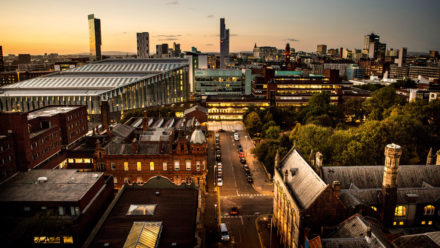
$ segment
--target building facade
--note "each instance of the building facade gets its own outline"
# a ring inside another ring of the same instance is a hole
[[[118,119],[128,110],[153,106],[165,105],[184,102],[188,100],[189,90],[188,59],[127,59],[125,60],[107,60],[89,64],[64,71],[2,87],[0,93],[0,109],[4,111],[20,111],[25,112],[51,105],[86,105],[88,115],[91,119],[99,117],[101,102],[108,100],[112,119]]]
[[[149,46],[149,33],[147,32],[143,32],[141,33],[137,33],[137,58],[149,58],[149,51],[150,53]]]
[[[48,163],[60,164],[63,160],[61,154],[62,149],[67,149],[71,146],[88,132],[86,106],[66,106],[62,107],[47,107],[27,113],[15,112],[0,112],[0,134],[7,135],[12,135],[14,142],[16,154],[22,154],[16,157],[17,165],[17,169],[23,171],[37,167],[40,167]]]
[[[327,53],[327,45],[321,44],[319,45],[317,45],[317,53],[322,55],[326,55]]]
[[[120,188],[124,183],[132,184],[134,183],[141,184],[145,183],[153,177],[160,176],[166,177],[175,184],[188,183],[186,184],[194,183],[204,189],[206,180],[207,169],[207,144],[205,136],[195,118],[189,120],[172,118],[167,120],[161,118],[155,121],[144,116],[142,119],[142,130],[126,137],[133,138],[130,142],[113,140],[104,146],[97,144],[94,156],[95,164],[95,171],[102,171],[108,175],[112,175],[114,179],[114,184],[116,188]],[[114,127],[111,132],[117,133]]]
[[[2,46],[0,46],[0,72],[3,72],[4,70],[4,66],[3,53]]]
[[[17,171],[16,161],[15,148],[13,134],[11,133],[7,133],[5,134],[1,134],[0,137],[0,182],[10,177],[16,173]]]
[[[405,229],[424,228],[433,228],[440,220],[439,216],[440,200],[440,152],[437,153],[436,165],[400,165],[401,147],[395,144],[390,144],[385,147],[385,161],[384,166],[324,166],[322,153],[311,154],[308,162],[293,148],[279,163],[277,155],[275,159],[274,182],[273,223],[276,227],[281,243],[286,247],[307,247],[308,242],[314,237],[321,235],[326,229],[334,226],[343,220],[354,214],[361,214],[377,225],[383,230],[393,233],[405,233]]]
[[[100,19],[94,17],[94,14],[90,14],[89,16],[88,14],[89,35],[90,55],[90,60],[95,61],[93,60],[98,60],[98,61],[102,59],[101,50],[102,41],[101,38],[101,24]]]
[[[251,95],[251,71],[245,69],[241,70],[227,69],[206,69],[204,70],[195,70],[195,94],[200,96],[205,95]]]

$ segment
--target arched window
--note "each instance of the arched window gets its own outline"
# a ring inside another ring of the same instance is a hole
[[[424,207],[424,215],[434,215],[435,209],[436,208],[432,205],[428,205]]]
[[[397,206],[395,209],[395,216],[406,216],[406,207],[404,206]]]

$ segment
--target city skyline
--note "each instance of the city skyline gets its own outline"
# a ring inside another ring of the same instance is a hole
[[[149,32],[152,48],[156,44],[177,42],[181,44],[183,50],[190,50],[193,45],[203,52],[219,52],[218,23],[220,18],[224,17],[233,31],[230,35],[230,52],[251,51],[255,42],[259,46],[275,46],[282,49],[288,41],[298,51],[316,51],[316,44],[326,44],[328,48],[362,48],[364,35],[371,32],[379,34],[382,41],[392,48],[408,47],[408,51],[426,52],[430,50],[440,50],[440,33],[436,31],[435,24],[440,22],[440,18],[435,12],[440,6],[440,2],[432,0],[419,1],[416,6],[413,1],[352,1],[344,0],[328,2],[320,1],[295,2],[280,0],[267,3],[245,0],[239,2],[227,1],[222,4],[211,1],[183,0],[167,1],[144,1],[133,0],[121,6],[117,1],[96,1],[91,3],[80,1],[74,5],[68,3],[45,0],[36,2],[22,0],[3,4],[0,14],[4,19],[0,24],[0,43],[3,47],[3,55],[23,53],[38,54],[50,53],[69,54],[84,53],[88,51],[88,31],[85,16],[93,13],[102,20],[102,51],[118,51],[136,53],[136,32]]]

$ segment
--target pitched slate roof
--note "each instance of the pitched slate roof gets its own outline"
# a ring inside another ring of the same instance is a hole
[[[327,238],[323,239],[323,247],[393,247],[391,243],[389,243],[380,230],[368,223],[361,215],[357,214],[352,216],[343,222],[339,224],[337,230],[333,233]],[[370,237],[368,237],[367,232],[370,227],[371,233]]]
[[[342,166],[338,167],[323,167],[322,170],[323,179],[327,184],[331,184],[332,182],[338,180],[341,184],[341,189],[348,189],[352,183],[359,188],[381,188],[383,177],[384,166]],[[398,171],[397,184],[398,188],[407,188],[422,187],[424,181],[425,182],[435,187],[440,187],[440,166],[436,166],[432,165],[428,166],[422,165],[400,165]]]
[[[319,177],[313,169],[304,159],[298,152],[295,148],[289,151],[289,152],[281,162],[278,168],[278,171],[282,178],[287,169],[288,174],[286,186],[290,189],[293,194],[292,195],[302,208],[307,209],[327,187],[326,183]]]
[[[397,247],[404,248],[420,247],[429,248],[436,248],[440,247],[440,231],[436,231],[438,232],[431,232],[418,234],[401,236],[393,241],[393,242]]]

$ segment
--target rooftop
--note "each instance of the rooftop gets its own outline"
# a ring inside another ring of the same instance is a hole
[[[40,169],[36,170],[33,170],[19,174],[4,184],[0,188],[0,202],[75,202],[81,200],[84,196],[104,174],[100,172],[89,173],[87,172],[79,172],[76,170],[53,170]],[[43,182],[44,178],[48,181]]]
[[[157,177],[152,179],[147,183],[142,186],[124,186],[90,235],[84,246],[85,247],[103,247],[107,243],[109,247],[123,247],[125,242],[130,239],[129,235],[134,223],[143,222],[156,227],[155,232],[159,232],[158,225],[153,223],[161,222],[162,230],[160,231],[158,247],[171,247],[172,243],[176,243],[178,247],[193,247],[195,243],[195,237],[198,194],[197,190],[191,186],[184,185],[180,186],[174,185],[166,179],[161,177]],[[132,204],[157,204],[154,215],[127,215],[127,212]]]
[[[101,94],[107,91],[131,84],[140,80],[147,79],[164,72],[179,68],[188,65],[188,59],[122,59],[120,60],[106,60],[77,67],[61,72],[52,73],[48,75],[27,80],[18,83],[5,86],[1,88],[0,96],[22,96],[45,95],[96,95]]]
[[[36,110],[28,113],[28,120],[29,120],[40,117],[49,117],[54,116],[60,113],[66,113],[79,108],[82,106],[53,106],[51,107],[47,107]]]

